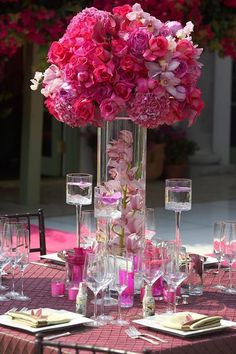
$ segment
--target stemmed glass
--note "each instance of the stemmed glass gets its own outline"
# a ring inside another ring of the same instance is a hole
[[[148,207],[147,207],[145,211],[145,238],[151,240],[153,240],[157,238],[157,234],[156,219],[156,211],[154,208]]]
[[[225,223],[221,221],[216,221],[213,226],[213,252],[215,257],[216,257],[218,264],[218,272],[217,270],[218,276],[218,283],[213,287],[220,290],[224,290],[225,288],[221,283],[221,262],[223,258],[222,241],[222,237],[224,233],[225,225]]]
[[[108,271],[108,257],[101,253],[87,253],[85,259],[84,269],[83,274],[83,280],[89,288],[94,294],[94,311],[93,322],[86,324],[90,326],[97,327],[102,325],[105,323],[100,322],[97,316],[97,296],[100,290],[107,286],[112,280]]]
[[[10,245],[10,262],[12,269],[12,290],[5,295],[11,299],[17,299],[20,295],[19,293],[15,291],[15,270],[17,267],[21,257],[19,250],[20,243],[21,239],[21,235],[25,233],[26,226],[24,223],[16,221],[9,221],[4,224],[4,229],[3,234],[7,241]]]
[[[167,179],[165,182],[165,209],[175,211],[176,235],[175,239],[176,241],[176,246],[180,248],[181,244],[180,225],[181,211],[187,211],[191,210],[192,190],[192,180],[183,178],[172,179]]]
[[[129,322],[123,319],[121,313],[121,295],[124,290],[128,287],[128,274],[132,269],[132,263],[130,259],[126,253],[124,252],[123,254],[118,256],[118,255],[114,256],[113,260],[114,264],[114,276],[113,287],[118,293],[118,316],[116,320],[111,321],[112,324],[123,326],[124,326],[130,323]]]
[[[29,258],[30,246],[29,233],[28,229],[23,229],[19,236],[19,242],[18,253],[20,257],[18,264],[19,267],[21,272],[21,292],[19,296],[17,296],[17,300],[25,301],[30,300],[30,297],[26,296],[24,293],[24,272],[26,268],[29,264]]]
[[[94,187],[94,216],[98,219],[102,219],[106,220],[106,249],[109,254],[109,246],[111,235],[111,227],[112,221],[121,217],[121,208],[122,194],[119,192],[115,192],[101,185]],[[104,302],[105,306],[115,305],[117,304],[117,300],[111,297],[109,287],[108,287],[104,298]]]
[[[163,274],[163,252],[162,248],[163,242],[161,241],[153,243],[149,240],[145,240],[144,243],[143,255],[142,260],[142,273],[144,281],[151,287]]]
[[[4,235],[3,231],[4,225],[7,220],[8,219],[3,217],[1,218],[0,219],[0,290],[6,290],[9,288],[8,287],[2,284],[2,275],[4,267],[9,263],[10,263],[10,252],[11,248],[9,243],[5,236]],[[9,297],[8,299],[5,295],[0,295],[0,301],[9,301]]]
[[[224,227],[222,230],[222,235],[221,239],[223,255],[223,259],[226,260],[229,264],[230,269],[229,270],[229,287],[228,287],[223,291],[230,294],[236,294],[236,289],[234,286],[233,288],[232,279],[232,267],[233,263],[236,259],[236,221],[224,221]]]
[[[164,254],[163,259],[164,257],[164,274],[163,276],[168,285],[168,297],[167,295],[168,303],[168,307],[167,312],[176,312],[176,290],[178,287],[188,276],[186,270],[182,268],[182,265],[179,252],[179,248],[175,241],[166,241],[163,252]],[[172,294],[172,296],[169,295]]]
[[[89,248],[90,249],[94,248],[96,241],[96,220],[94,216],[94,210],[83,210],[81,213],[80,231],[81,239],[81,244],[85,249]]]
[[[83,173],[71,173],[66,175],[66,200],[67,204],[75,205],[76,209],[76,231],[77,247],[80,247],[80,225],[81,217],[82,205],[88,205],[92,204],[92,180],[93,176],[91,174]]]

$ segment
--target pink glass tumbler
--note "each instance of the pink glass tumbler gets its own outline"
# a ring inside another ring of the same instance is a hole
[[[84,264],[85,258],[86,250],[82,248],[74,248],[74,250],[72,251],[68,251],[65,256],[67,272],[67,284],[71,282],[75,282],[79,284],[82,280]]]

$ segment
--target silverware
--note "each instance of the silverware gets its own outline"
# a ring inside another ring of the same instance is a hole
[[[44,337],[44,340],[50,340],[58,338],[65,336],[71,335],[71,332],[63,332],[65,333],[61,333],[56,335],[53,335]]]
[[[155,335],[150,334],[148,333],[140,332],[136,327],[132,326],[129,327],[130,333],[131,331],[134,335],[145,336],[155,339],[163,343],[167,343],[168,341],[161,338]]]
[[[129,328],[126,330],[125,331],[126,333],[130,338],[135,339],[141,339],[146,341],[150,343],[155,345],[159,345],[159,342],[152,340],[154,339],[147,338],[142,335],[138,335],[134,334]]]

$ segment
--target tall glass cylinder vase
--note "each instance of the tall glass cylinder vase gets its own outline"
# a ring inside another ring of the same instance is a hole
[[[145,207],[146,185],[146,128],[143,128],[136,124],[129,117],[120,117],[110,122],[106,122],[103,127],[98,129],[98,147],[97,170],[97,184],[105,187],[106,193],[112,197],[118,193],[122,193],[121,212],[121,218],[110,220],[109,235],[108,243],[112,253],[121,254],[124,249],[136,255],[140,252],[145,234]]]

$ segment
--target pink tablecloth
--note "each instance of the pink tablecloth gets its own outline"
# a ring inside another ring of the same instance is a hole
[[[129,338],[125,332],[125,328],[112,325],[107,325],[102,327],[93,329],[81,326],[74,329],[74,334],[60,339],[66,342],[75,342],[87,345],[93,345],[137,352],[141,352],[148,348],[157,351],[162,354],[172,353],[177,354],[236,354],[236,329],[227,329],[219,333],[205,335],[200,337],[185,339],[176,337],[158,332],[159,336],[167,340],[168,343],[161,344],[158,347],[143,341],[139,339],[135,340]],[[51,268],[35,265],[30,265],[25,272],[25,293],[31,297],[29,302],[10,301],[1,303],[0,308],[0,313],[2,314],[13,307],[21,308],[23,306],[30,308],[48,307],[58,309],[63,309],[71,311],[75,311],[75,303],[68,300],[66,295],[64,298],[52,298],[50,294],[50,282],[53,277],[64,277],[64,268],[60,266],[52,265]],[[189,298],[189,305],[184,305],[178,306],[178,311],[182,311],[189,310],[206,314],[219,314],[225,319],[236,321],[236,295],[228,295],[215,292],[211,285],[215,283],[216,279],[214,272],[209,271],[204,276],[205,287],[203,296]],[[6,327],[0,326],[0,354],[34,354],[34,335]],[[123,315],[131,320],[136,318],[140,318],[141,306],[138,295],[135,299],[135,307],[128,309],[123,309]],[[160,313],[164,311],[165,305],[159,302],[156,307],[156,311]],[[136,327],[152,334],[154,330],[146,328],[136,325]],[[111,314],[116,315],[116,307],[106,308]],[[89,304],[88,309],[88,316],[92,315],[93,305]],[[10,285],[10,278],[8,275],[4,281]],[[224,280],[226,282],[229,274],[225,271]],[[21,285],[17,280],[17,287]]]

